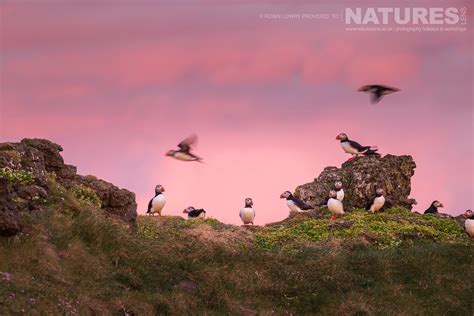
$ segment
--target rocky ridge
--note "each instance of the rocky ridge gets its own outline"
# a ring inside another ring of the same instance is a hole
[[[121,189],[110,183],[92,176],[86,176],[78,175],[76,166],[65,164],[60,152],[64,150],[61,146],[48,140],[40,139],[24,139],[18,143],[0,143],[0,235],[7,236],[13,236],[22,230],[21,214],[25,212],[41,211],[50,192],[50,181],[52,177],[63,187],[74,192],[81,192],[87,201],[95,204],[108,214],[123,220],[129,225],[132,231],[136,230],[137,205],[135,201],[135,194],[125,189]]]
[[[331,166],[324,168],[320,175],[312,182],[298,186],[295,190],[295,195],[301,198],[307,203],[317,209],[325,205],[328,194],[328,192],[334,188],[334,184],[337,180],[342,181],[345,194],[344,201],[344,209],[350,211],[354,208],[364,208],[369,200],[373,199],[376,188],[383,188],[386,193],[386,199],[385,208],[389,208],[395,206],[400,206],[410,210],[417,201],[409,197],[411,190],[411,178],[414,174],[416,164],[412,157],[407,155],[401,156],[387,155],[383,157],[373,156],[361,157],[354,160],[344,162],[340,168]]]

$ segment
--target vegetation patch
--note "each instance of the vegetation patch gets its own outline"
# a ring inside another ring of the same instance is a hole
[[[34,183],[34,176],[32,172],[23,170],[19,170],[13,169],[9,167],[2,167],[4,168],[0,168],[0,177],[6,179],[10,184],[14,185],[18,184],[19,185],[26,185]]]
[[[71,191],[78,201],[82,204],[88,205],[95,206],[99,208],[101,207],[101,201],[94,190],[88,187],[81,184],[71,187]]]
[[[364,211],[358,210],[348,214],[334,222],[324,219],[301,218],[279,227],[267,227],[256,234],[255,239],[258,246],[267,249],[274,249],[303,241],[315,242],[333,239],[364,239],[368,240],[378,247],[393,247],[417,239],[450,242],[468,242],[468,238],[460,225],[454,220],[450,218],[441,218],[436,216],[416,214],[402,208],[393,208],[379,214],[368,214]]]

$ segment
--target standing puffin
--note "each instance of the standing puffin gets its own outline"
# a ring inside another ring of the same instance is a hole
[[[344,215],[343,205],[342,201],[338,200],[337,197],[337,193],[334,189],[329,192],[329,198],[327,204],[327,206],[329,210],[332,214],[331,219],[332,221],[336,220],[337,216],[340,215]]]
[[[344,133],[339,133],[341,134],[337,135],[336,140],[340,140],[341,146],[343,150],[347,153],[351,154],[352,156],[353,157],[348,160],[352,160],[360,155],[370,156],[368,155],[381,155],[377,153],[378,147],[376,146],[363,146],[356,142],[351,140],[349,140],[348,136]]]
[[[378,213],[382,207],[383,207],[385,202],[384,191],[382,188],[378,188],[377,190],[376,188],[376,194],[374,198],[370,201],[369,202],[366,209],[367,211],[368,209],[369,213]]]
[[[438,208],[441,208],[445,206],[440,202],[436,200],[434,201],[433,201],[428,209],[424,211],[424,214],[438,214]]]
[[[343,185],[341,181],[336,181],[334,187],[334,191],[336,191],[337,195],[337,200],[342,201],[343,201],[345,195],[344,194]]]
[[[371,93],[371,100],[372,104],[378,103],[382,98],[385,95],[393,93],[398,91],[401,90],[396,88],[380,85],[366,85],[359,88],[359,92],[364,92]]]
[[[193,134],[182,141],[178,144],[179,150],[169,150],[166,154],[166,156],[169,156],[182,161],[193,161],[202,162],[202,158],[199,157],[195,155],[190,152],[192,145],[196,143],[197,141],[197,135]]]
[[[287,204],[290,209],[290,212],[302,212],[311,209],[312,207],[306,204],[306,203],[299,199],[293,196],[293,194],[289,191],[284,191],[280,196],[281,199],[285,198],[287,200]]]
[[[255,217],[256,214],[254,209],[253,208],[253,200],[250,198],[246,198],[245,201],[245,207],[241,209],[239,214],[242,221],[243,221],[244,225],[248,225],[249,224],[253,225],[253,221]]]
[[[206,215],[206,211],[203,209],[195,209],[195,208],[191,206],[189,207],[188,207],[182,212],[188,215],[188,218],[199,218],[204,219]]]
[[[149,201],[148,206],[147,214],[150,215],[154,216],[155,213],[161,216],[161,212],[164,207],[166,203],[165,195],[162,193],[166,191],[162,185],[157,185],[155,188],[155,196]]]
[[[470,238],[474,239],[474,212],[471,210],[466,210],[465,214],[464,212],[464,217],[466,220],[465,219],[464,227],[467,233],[470,237]]]

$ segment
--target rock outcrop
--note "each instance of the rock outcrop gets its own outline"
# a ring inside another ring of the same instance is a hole
[[[326,167],[321,173],[313,182],[298,186],[295,190],[295,194],[313,207],[318,208],[326,203],[328,193],[334,186],[335,181],[339,180],[342,181],[345,194],[344,202],[344,208],[349,211],[354,208],[364,208],[369,200],[374,197],[376,188],[383,188],[386,193],[386,200],[385,207],[401,206],[411,210],[416,201],[409,198],[411,187],[411,178],[414,174],[416,164],[411,156],[401,156],[387,155],[383,157],[371,156],[361,157],[351,161],[347,161],[343,163],[341,168],[333,167]]]
[[[76,174],[77,170],[75,166],[65,164],[61,155],[62,147],[50,141],[42,139],[24,139],[19,143],[0,143],[0,236],[12,236],[21,231],[21,225],[20,216],[22,212],[30,212],[42,209],[50,191],[49,179],[54,175],[56,181],[66,189],[73,189],[78,187],[93,191],[100,201],[100,206],[106,213],[122,219],[128,223],[132,231],[136,230],[137,205],[135,201],[135,194],[124,189],[120,189],[112,184],[92,176],[82,176]]]

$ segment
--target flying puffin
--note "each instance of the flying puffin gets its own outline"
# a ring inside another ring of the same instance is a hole
[[[428,209],[424,211],[424,214],[438,214],[438,208],[441,208],[445,206],[440,202],[436,200],[434,201],[433,201]]]
[[[474,239],[474,212],[471,210],[466,210],[465,214],[464,212],[464,217],[466,220],[465,219],[464,227],[467,233],[470,237],[470,238]]]
[[[356,142],[351,140],[349,140],[348,136],[344,133],[339,133],[341,134],[337,135],[336,140],[340,140],[341,146],[343,150],[347,153],[349,153],[353,156],[348,160],[352,160],[360,155],[370,156],[368,155],[381,155],[377,153],[379,147],[375,146],[363,146]]]
[[[371,100],[372,104],[378,103],[382,98],[385,95],[393,93],[398,91],[401,90],[396,88],[380,85],[366,85],[361,87],[358,91],[363,92],[371,93]]]
[[[306,203],[299,199],[293,196],[293,194],[289,191],[284,191],[280,196],[281,199],[285,198],[287,200],[287,204],[290,209],[290,212],[302,212],[311,209],[312,207],[306,204]]]
[[[156,185],[155,190],[155,196],[149,201],[148,206],[147,214],[150,215],[154,216],[154,214],[157,214],[161,216],[161,212],[164,207],[166,203],[165,195],[162,193],[166,191],[162,185]]]
[[[377,190],[376,188],[376,193],[375,197],[371,200],[369,202],[366,208],[369,212],[370,213],[378,213],[383,206],[384,206],[385,200],[384,194],[385,194],[384,190],[382,188],[378,188]]]
[[[342,201],[343,201],[344,197],[344,193],[343,186],[341,181],[336,181],[334,187],[334,191],[336,191],[337,195],[337,200]]]
[[[192,145],[196,143],[198,138],[197,139],[197,135],[193,134],[182,141],[178,144],[179,150],[169,150],[166,154],[166,156],[169,156],[182,161],[193,161],[202,162],[202,158],[199,157],[195,155],[190,152]]]
[[[249,224],[253,225],[253,221],[255,217],[256,214],[254,209],[253,208],[253,200],[250,198],[246,198],[245,201],[245,207],[241,209],[239,214],[242,221],[243,221],[244,225],[248,225]]]
[[[337,197],[337,193],[334,189],[329,192],[329,198],[327,204],[327,206],[329,210],[332,214],[331,219],[332,221],[336,220],[337,216],[340,215],[344,215],[343,205],[342,201],[338,200]]]
[[[191,207],[187,207],[184,211],[183,209],[183,213],[188,215],[188,218],[199,218],[204,219],[206,215],[206,211],[203,209],[195,209],[194,207],[190,206]]]

